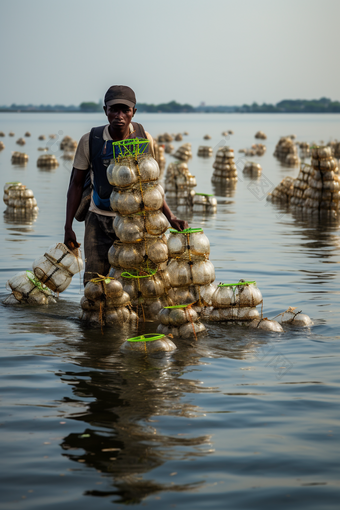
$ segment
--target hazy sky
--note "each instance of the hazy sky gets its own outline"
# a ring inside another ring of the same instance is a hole
[[[256,102],[275,103],[283,99],[312,98],[329,97],[334,100],[340,100],[339,30],[340,0],[171,0],[167,2],[152,0],[131,0],[127,1],[105,0],[2,0],[0,14],[1,69],[0,105],[18,103],[78,105],[82,101],[97,101],[103,97],[108,87],[114,84],[125,84],[134,88],[138,102],[157,103],[174,100],[197,105],[202,101],[212,105],[220,104],[231,105]]]

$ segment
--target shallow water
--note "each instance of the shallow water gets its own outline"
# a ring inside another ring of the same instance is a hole
[[[280,136],[295,133],[299,141],[328,141],[339,136],[339,115],[141,115],[137,118],[154,137],[163,132],[190,132],[182,143],[191,141],[194,155],[188,166],[198,180],[197,192],[212,192],[211,179],[213,158],[203,159],[196,156],[198,145],[229,145],[235,150],[240,170],[244,163],[237,151],[255,142],[254,133],[261,128],[268,136],[266,155],[253,159],[263,166],[263,177],[255,182],[240,173],[234,193],[218,191],[218,212],[213,216],[192,215],[190,225],[203,227],[211,242],[211,256],[218,282],[237,282],[240,278],[256,280],[264,298],[264,315],[271,318],[293,305],[312,317],[314,325],[306,330],[286,326],[283,335],[220,324],[208,325],[208,334],[196,342],[176,341],[178,348],[172,355],[145,357],[123,355],[119,349],[128,332],[87,330],[78,319],[82,287],[77,274],[56,305],[43,308],[1,306],[1,445],[2,449],[0,509],[15,509],[94,508],[111,508],[133,503],[151,508],[231,508],[235,509],[280,508],[336,509],[339,505],[339,301],[339,221],[327,222],[300,216],[284,207],[268,203],[264,197],[286,175],[297,176],[298,169],[284,167],[271,155]],[[77,139],[91,127],[105,122],[101,115],[59,114],[0,114],[0,131],[15,131],[16,137],[2,139],[7,147],[0,154],[0,185],[19,179],[34,191],[40,210],[36,219],[25,224],[4,216],[1,223],[0,298],[5,298],[7,278],[32,266],[32,262],[52,244],[62,241],[66,192],[71,166],[60,159],[59,142],[65,133]],[[45,172],[37,168],[38,147],[48,144],[61,163],[57,169]],[[31,159],[26,167],[11,166],[10,157],[13,150],[26,151]],[[58,133],[59,141],[38,142],[39,134]],[[28,130],[33,134],[22,149],[14,142]],[[229,128],[236,132],[227,141],[220,134]],[[74,224],[82,243],[83,224]],[[208,142],[202,139],[207,132],[213,137]],[[145,331],[153,331],[154,325],[148,324]]]

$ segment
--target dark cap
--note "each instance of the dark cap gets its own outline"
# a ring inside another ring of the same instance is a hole
[[[116,104],[124,104],[130,107],[135,107],[136,101],[135,93],[130,87],[121,85],[116,85],[110,87],[106,92],[104,100],[105,106],[108,106]]]

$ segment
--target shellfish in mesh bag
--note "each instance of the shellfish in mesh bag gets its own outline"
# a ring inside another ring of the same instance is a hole
[[[332,157],[332,152],[331,147],[325,146],[313,146],[311,149],[312,158],[315,159],[319,159],[328,158]]]
[[[150,212],[143,214],[123,217],[118,215],[115,218],[113,222],[113,226],[118,237],[123,243],[130,243],[142,241],[146,233],[152,236],[159,236],[166,232],[169,225],[169,223],[162,211],[156,211],[154,212]]]
[[[25,153],[23,153],[16,151],[14,152],[13,152],[11,160],[12,164],[25,164],[28,162],[29,158],[29,156]]]
[[[199,299],[199,292],[198,289],[200,288],[192,285],[186,287],[172,288],[168,291],[168,295],[173,305],[185,304],[189,304],[196,303]]]
[[[214,266],[210,260],[200,260],[198,261],[194,261],[191,266],[192,282],[195,285],[207,285],[211,283],[215,280],[215,271]]]
[[[10,304],[14,303],[13,296],[17,302],[25,302],[34,305],[44,305],[55,302],[50,289],[40,282],[31,271],[24,271],[16,275],[7,281],[7,285],[12,291],[12,298],[4,302],[6,304]]]
[[[108,277],[100,277],[92,280],[87,283],[84,290],[84,297],[90,300],[94,301],[99,300],[103,298],[107,299],[111,299],[120,298],[123,294],[123,288],[121,282],[115,279]]]
[[[167,267],[170,279],[171,287],[186,287],[192,284],[192,277],[190,265],[187,260],[172,259]]]
[[[334,181],[337,175],[333,170],[329,171],[326,171],[314,170],[312,174],[312,176],[315,180],[330,181]]]
[[[320,169],[325,171],[330,170],[335,170],[338,168],[337,161],[332,157],[329,158],[317,159],[312,158],[311,163],[313,168],[316,169]]]
[[[246,163],[243,169],[243,173],[249,174],[260,175],[262,172],[262,168],[260,164],[259,163],[251,162],[246,162]]]
[[[37,202],[35,198],[29,198],[25,199],[25,198],[20,199],[20,198],[15,199],[11,198],[8,198],[7,204],[11,207],[16,208],[29,209],[33,209],[37,207]]]
[[[139,186],[130,188],[124,192],[113,190],[110,199],[110,203],[112,210],[118,211],[120,215],[124,216],[126,215],[130,215],[144,211],[157,211],[163,207],[164,197],[164,190],[160,184],[144,183]]]
[[[171,333],[174,337],[187,338],[197,337],[197,335],[206,331],[205,325],[198,321],[193,323],[189,322],[184,324],[178,328],[164,325],[160,323],[157,328],[157,332],[169,335]]]
[[[168,238],[168,243],[169,257],[173,258],[181,256],[190,251],[192,255],[199,256],[208,256],[210,253],[210,243],[208,237],[204,233],[202,229],[190,229],[190,228],[180,232],[173,229],[170,230],[170,234]]]
[[[128,339],[122,344],[121,349],[125,352],[130,352],[149,353],[170,352],[175,350],[176,346],[169,337],[163,334],[156,334],[152,333],[139,336]]]
[[[127,187],[139,182],[151,182],[159,179],[160,175],[160,170],[157,162],[151,155],[139,155],[136,159],[131,157],[129,158],[124,158],[109,165],[107,172],[107,177],[111,185],[121,188]]]
[[[137,268],[141,266],[145,266],[145,262],[149,260],[156,265],[167,261],[168,257],[168,250],[165,236],[159,237],[146,236],[142,242],[136,243],[124,244],[119,241],[115,241],[108,252],[108,259],[111,266],[125,268]]]
[[[107,310],[113,308],[124,307],[130,304],[131,298],[127,292],[122,291],[122,294],[118,297],[107,297],[104,295],[99,298],[95,300],[88,299],[87,297],[83,296],[80,303],[83,310],[90,311],[97,311],[103,309]]]
[[[81,271],[83,267],[83,262],[81,257],[81,253],[79,247],[72,251],[67,248],[65,244],[61,243],[58,243],[50,247],[44,255],[36,259],[33,263],[33,270],[35,275],[40,281],[48,286],[52,290],[56,292],[63,292],[70,284],[73,276]]]
[[[102,327],[106,325],[110,326],[121,325],[133,325],[137,323],[138,319],[137,315],[131,310],[124,306],[115,308],[96,310],[91,311],[87,310],[82,310],[80,317],[80,319],[88,324],[93,327]]]
[[[260,317],[259,311],[254,307],[243,307],[233,306],[235,307],[223,308],[214,308],[203,313],[202,317],[204,320],[219,321],[248,321],[253,320]]]
[[[176,307],[168,307],[162,309],[158,316],[159,321],[160,320],[161,324],[172,327],[178,327],[189,322],[195,322],[199,319],[198,315],[196,311],[189,307],[178,308]]]
[[[267,318],[262,318],[264,319],[254,319],[253,321],[249,322],[249,327],[262,330],[276,332],[283,332],[282,326],[276,321],[272,320],[268,320]]]

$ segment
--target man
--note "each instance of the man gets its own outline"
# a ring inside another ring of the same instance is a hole
[[[118,141],[130,138],[147,138],[149,142],[149,152],[153,155],[153,139],[144,129],[142,125],[131,121],[137,111],[136,106],[135,92],[130,87],[117,85],[109,88],[105,95],[103,108],[107,117],[109,124],[93,129],[81,138],[76,152],[70,185],[68,190],[64,242],[70,249],[79,246],[72,225],[76,213],[81,201],[86,177],[90,168],[92,188],[90,207],[85,219],[85,234],[84,238],[85,264],[84,285],[98,274],[107,275],[110,268],[108,260],[108,251],[114,241],[118,239],[113,228],[113,219],[115,215],[110,209],[109,198],[112,188],[106,177],[106,167],[100,157],[103,147],[107,141]],[[188,227],[188,223],[175,217],[164,200],[163,211],[172,227],[178,230],[182,230]]]

